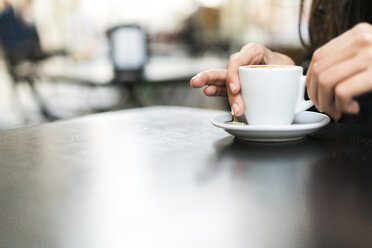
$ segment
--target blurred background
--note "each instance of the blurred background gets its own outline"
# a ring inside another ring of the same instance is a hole
[[[274,50],[284,52],[300,64],[303,56],[303,49],[299,40],[298,29],[300,0],[139,0],[133,1],[125,0],[0,0],[0,129],[11,128],[106,111],[156,105],[173,105],[217,109],[229,109],[226,99],[204,97],[201,90],[193,89],[189,86],[189,81],[192,76],[203,70],[215,68],[225,68],[229,55],[237,51],[245,44],[251,42],[260,43]],[[301,20],[301,28],[306,39],[307,20]]]

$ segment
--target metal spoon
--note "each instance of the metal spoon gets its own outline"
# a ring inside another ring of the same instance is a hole
[[[246,125],[247,123],[239,121],[238,117],[234,114],[233,110],[231,110],[232,121],[231,119],[231,121],[227,121],[224,123],[231,124],[242,125]]]

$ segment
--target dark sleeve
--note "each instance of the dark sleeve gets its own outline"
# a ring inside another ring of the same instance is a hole
[[[301,65],[304,69],[304,74],[306,74],[310,64],[312,58],[312,54],[311,52],[306,50],[304,53],[303,58],[303,63],[302,61]]]
[[[339,121],[340,122],[344,123],[361,124],[368,124],[368,125],[372,124],[372,92],[363,95],[356,98],[354,99],[359,103],[360,107],[360,111],[357,115],[353,115],[343,114],[343,115]]]
[[[4,42],[5,41],[8,39],[8,36],[11,36],[11,31],[14,30],[15,26],[16,26],[18,21],[14,11],[13,8],[10,7],[6,7],[0,14],[0,41]]]

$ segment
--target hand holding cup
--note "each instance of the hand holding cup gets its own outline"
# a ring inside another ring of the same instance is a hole
[[[239,78],[239,67],[247,65],[269,64],[272,65],[294,65],[294,62],[290,58],[283,54],[273,52],[263,46],[258,44],[251,43],[244,46],[239,52],[232,55],[229,60],[227,66],[227,70],[223,69],[217,69],[205,71],[200,73],[191,79],[190,83],[192,87],[197,88],[205,87],[203,91],[206,96],[228,96],[230,104],[233,110],[235,115],[240,116],[244,114],[245,107],[244,102],[240,93],[241,86]]]

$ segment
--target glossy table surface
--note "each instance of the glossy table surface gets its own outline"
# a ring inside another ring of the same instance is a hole
[[[222,112],[216,111],[175,107],[153,107],[100,114],[37,126],[0,131],[0,246],[5,248],[28,247],[61,247],[65,248],[100,247],[210,247],[218,248],[263,247],[301,248],[306,247],[372,247],[372,127],[331,124],[301,142],[276,144],[245,143],[235,139],[223,131],[212,126],[209,120]]]

